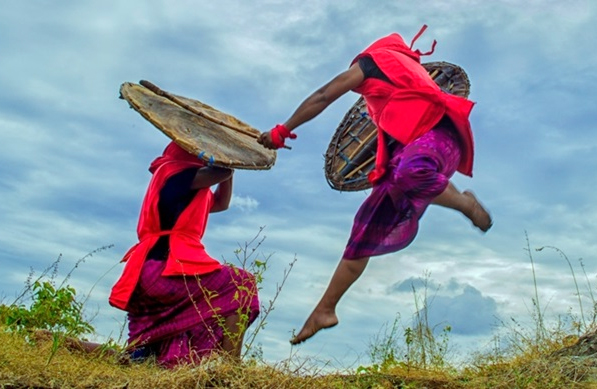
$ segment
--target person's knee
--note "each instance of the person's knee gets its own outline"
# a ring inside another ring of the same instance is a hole
[[[363,272],[367,265],[369,260],[369,257],[361,257],[363,258],[347,259],[343,258],[342,263],[348,271],[354,275],[359,275]]]
[[[445,188],[449,178],[441,173],[437,165],[427,164],[418,164],[404,167],[397,172],[395,179],[396,184],[399,185],[403,193],[408,196],[425,197],[434,197],[440,195]]]
[[[436,166],[432,166],[428,164],[420,164],[414,165],[404,165],[396,169],[395,176],[396,181],[399,182],[404,189],[415,188],[428,185],[430,183],[434,182],[439,174],[439,170]]]

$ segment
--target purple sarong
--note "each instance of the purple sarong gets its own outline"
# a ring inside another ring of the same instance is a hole
[[[445,190],[451,177],[457,169],[461,154],[458,136],[450,125],[439,125],[406,146],[400,144],[393,150],[387,172],[378,185],[374,186],[371,193],[359,209],[355,217],[350,237],[343,255],[344,259],[355,259],[386,254],[400,250],[408,246],[414,239],[418,230],[418,222],[431,201]]]
[[[220,350],[223,337],[223,322],[226,317],[234,315],[246,315],[247,320],[245,324],[247,328],[256,318],[259,312],[259,303],[255,279],[250,273],[232,266],[225,266],[221,269],[198,277],[191,276],[169,277],[160,276],[167,262],[149,259],[144,262],[139,282],[127,307],[129,324],[129,343],[135,348],[149,349],[151,354],[155,355],[158,363],[167,367],[172,367],[179,364],[196,362],[214,351]]]

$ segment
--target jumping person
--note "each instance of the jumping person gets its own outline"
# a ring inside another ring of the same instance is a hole
[[[162,155],[153,161],[150,167],[152,177],[142,207],[137,230],[139,241],[124,257],[126,264],[122,275],[113,288],[109,300],[111,305],[128,312],[129,330],[128,342],[134,358],[154,355],[159,363],[167,367],[194,362],[214,352],[222,351],[236,359],[240,359],[245,329],[257,318],[259,310],[256,282],[250,273],[229,265],[223,265],[208,254],[201,242],[210,212],[224,211],[228,208],[231,198],[234,172],[230,169],[203,166],[203,162],[171,141]],[[213,193],[210,187],[217,184],[217,188]]]
[[[493,224],[490,215],[470,191],[460,192],[449,180],[456,171],[472,177],[473,155],[473,139],[469,118],[474,103],[466,99],[442,92],[420,63],[420,56],[432,54],[436,41],[426,54],[412,48],[414,43],[427,27],[423,27],[408,47],[399,34],[395,33],[377,40],[354,58],[350,67],[305,99],[287,121],[262,134],[257,141],[267,148],[276,149],[283,147],[287,138],[297,138],[292,130],[317,116],[334,101],[351,90],[364,96],[370,117],[378,128],[378,144],[375,167],[368,177],[373,186],[372,192],[358,210],[345,251],[322,297],[298,334],[291,341],[292,345],[301,343],[322,329],[335,326],[338,322],[336,307],[341,297],[363,272],[371,256],[376,256],[400,250],[408,246],[415,238],[418,228],[418,221],[430,203],[458,210],[471,220],[474,225],[485,233]],[[387,136],[396,139],[395,145],[388,147]]]

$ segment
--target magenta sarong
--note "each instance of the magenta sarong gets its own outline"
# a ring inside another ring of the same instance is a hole
[[[216,271],[196,277],[190,276],[160,276],[167,262],[149,259],[144,262],[139,282],[127,307],[129,324],[129,343],[134,348],[149,350],[148,354],[155,355],[159,364],[169,367],[184,363],[192,363],[220,349],[223,337],[223,319],[231,315],[246,314],[248,318],[247,327],[255,320],[259,312],[258,294],[254,277],[246,271],[227,265]]]
[[[444,191],[458,166],[461,154],[459,138],[449,122],[438,126],[405,146],[398,144],[394,149],[385,175],[378,184],[374,186],[371,193],[359,209],[355,217],[350,237],[343,256],[346,260],[381,255],[400,250],[408,246],[414,239],[417,233],[419,220],[432,200]]]

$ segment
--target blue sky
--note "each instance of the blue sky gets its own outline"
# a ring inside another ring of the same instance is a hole
[[[78,259],[100,246],[115,245],[87,259],[73,274],[71,284],[84,296],[93,288],[86,306],[101,339],[118,336],[125,314],[107,305],[107,295],[122,268],[117,261],[136,240],[135,228],[140,205],[149,177],[147,166],[169,140],[117,97],[120,84],[146,79],[169,91],[205,102],[264,131],[286,120],[302,99],[346,67],[358,52],[382,35],[399,32],[409,41],[424,23],[430,26],[416,44],[424,52],[436,38],[436,52],[423,61],[451,61],[465,68],[472,82],[471,99],[477,103],[471,117],[477,149],[473,179],[457,175],[454,180],[459,189],[472,188],[492,212],[496,224],[486,236],[479,233],[460,214],[432,206],[422,219],[419,235],[410,248],[375,259],[339,305],[340,324],[296,348],[288,345],[291,332],[300,328],[322,293],[343,250],[354,214],[368,192],[340,193],[329,188],[323,173],[323,155],[337,125],[358,95],[345,95],[318,117],[299,129],[291,151],[279,151],[276,165],[269,171],[236,171],[232,209],[211,217],[204,241],[211,255],[233,261],[234,249],[252,239],[263,225],[265,240],[259,250],[272,257],[262,292],[263,302],[271,299],[286,267],[296,257],[296,263],[258,340],[268,361],[280,361],[291,355],[325,361],[342,368],[366,361],[368,343],[397,314],[406,327],[416,309],[411,287],[421,290],[426,273],[431,295],[430,319],[437,325],[450,324],[456,350],[488,347],[502,320],[531,318],[533,282],[525,231],[532,247],[556,246],[571,259],[587,309],[590,303],[586,283],[596,284],[597,184],[597,102],[596,3],[592,1],[437,0],[384,2],[307,0],[297,3],[281,1],[91,1],[81,2],[4,2],[0,11],[0,251],[4,302],[12,301],[32,268],[39,272],[62,254],[61,272],[66,274]],[[533,253],[541,304],[552,317],[578,309],[575,285],[567,262],[553,249]],[[588,278],[582,275],[581,258]]]

